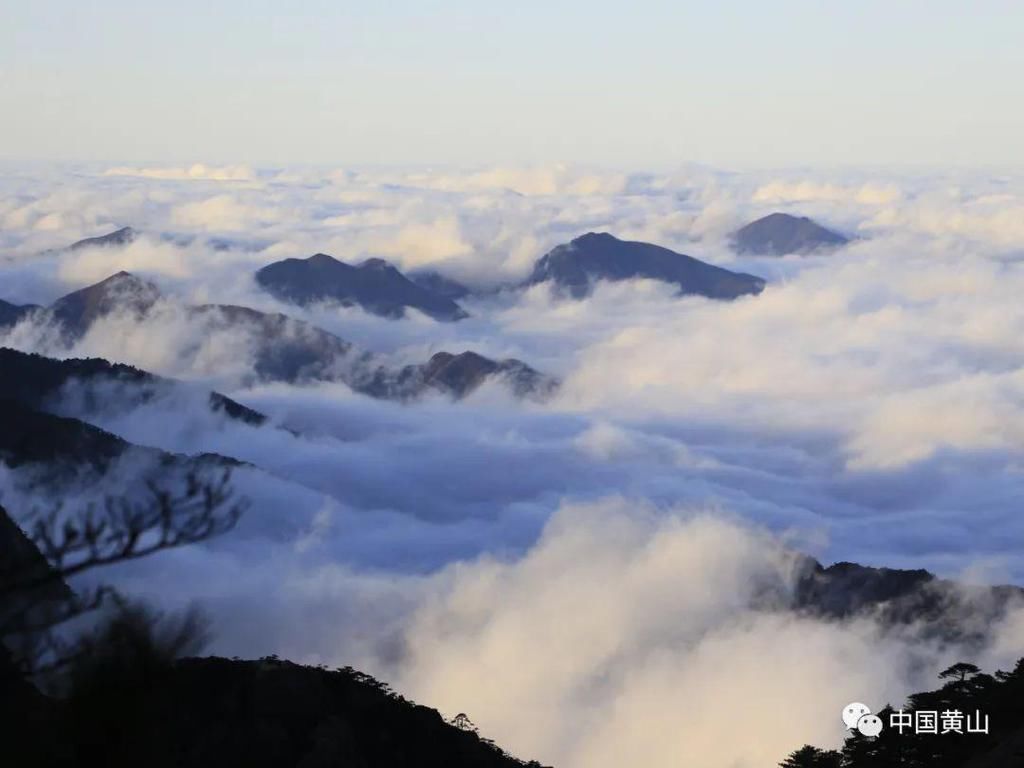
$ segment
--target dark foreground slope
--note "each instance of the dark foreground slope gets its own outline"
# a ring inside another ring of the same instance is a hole
[[[524,765],[475,733],[448,724],[437,711],[396,696],[378,682],[351,669],[331,671],[271,659],[245,661],[210,658],[126,666],[122,660],[92,668],[88,674],[81,674],[68,700],[42,699],[22,691],[27,708],[13,716],[21,720],[15,750],[6,749],[19,755],[13,766],[192,768],[343,768],[520,768]]]
[[[450,726],[437,712],[393,695],[373,679],[352,670],[327,671],[274,660],[243,662],[213,659],[179,661],[171,672],[164,693],[146,696],[167,716],[153,728],[153,740],[166,740],[168,752],[177,753],[179,765],[277,766],[295,764],[440,767],[520,765],[472,733]],[[186,717],[174,717],[174,712],[188,712]]]
[[[331,671],[270,659],[245,661],[216,658],[175,660],[178,653],[204,641],[195,624],[165,625],[157,614],[133,607],[115,614],[68,657],[68,664],[42,680],[47,696],[23,677],[6,645],[26,628],[24,622],[0,621],[0,765],[11,768],[139,768],[258,768],[351,766],[362,768],[512,768],[524,765],[469,729],[448,724],[436,711],[404,699],[370,677],[349,668]],[[0,619],[22,611],[27,600],[39,605],[65,597],[67,587],[58,579],[47,583],[47,594],[24,589],[27,580],[50,569],[37,548],[0,507],[0,562],[18,566],[0,575]]]
[[[133,473],[142,480],[150,473],[161,474],[217,473],[242,465],[237,459],[212,453],[203,453],[191,455],[171,453],[147,446],[136,445],[84,421],[32,409],[15,400],[0,398],[0,466],[33,468],[33,483],[52,491],[75,478],[95,481],[110,470],[118,459],[131,457],[142,462]]]
[[[33,542],[12,519],[4,508],[0,505],[0,639],[9,642],[9,633],[14,626],[22,627],[44,622],[51,607],[69,599],[73,595],[68,586],[54,573],[46,559]],[[12,662],[6,655],[7,647],[0,641],[0,688],[4,683],[4,664]],[[5,721],[0,713],[0,726]]]
[[[0,422],[4,426],[0,431],[0,462],[14,468],[26,465],[45,466],[57,476],[72,470],[78,471],[87,468],[101,474],[107,470],[113,461],[127,451],[130,445],[119,437],[79,420],[34,410],[15,400],[0,398]]]

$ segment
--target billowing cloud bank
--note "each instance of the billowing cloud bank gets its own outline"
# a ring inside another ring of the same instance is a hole
[[[865,619],[834,624],[750,607],[784,600],[792,585],[792,558],[767,536],[713,515],[656,512],[632,501],[618,499],[560,510],[535,548],[513,564],[485,560],[449,569],[437,594],[430,597],[412,622],[400,685],[423,699],[473,712],[488,733],[566,766],[772,765],[810,734],[833,742],[843,727],[833,715],[866,690],[875,704],[900,700],[908,684],[925,683],[936,659],[949,658],[956,653],[931,646],[911,632],[882,637],[876,624]],[[997,643],[1020,649],[1022,612],[997,629]],[[928,673],[910,673],[924,659]]]
[[[853,697],[879,706],[921,686],[961,649],[933,647],[908,633],[887,637],[869,620],[840,625],[767,610],[758,600],[766,585],[782,596],[790,582],[788,546],[820,557],[1022,583],[1024,416],[1023,313],[1024,179],[983,176],[777,173],[740,176],[693,168],[665,174],[626,174],[568,168],[445,170],[195,168],[77,169],[7,175],[0,180],[0,300],[42,303],[124,268],[156,282],[166,297],[149,320],[109,316],[68,350],[45,327],[23,322],[0,343],[51,354],[101,356],[218,389],[272,417],[267,429],[230,423],[175,399],[87,414],[89,420],[132,441],[176,451],[216,451],[252,463],[235,480],[254,508],[231,537],[136,564],[113,574],[125,587],[172,605],[200,598],[217,617],[217,652],[362,665],[450,715],[464,710],[491,736],[518,753],[572,768],[618,765],[768,765],[805,741],[834,744],[841,735],[836,712]],[[562,301],[543,286],[467,299],[470,319],[445,325],[417,315],[391,322],[354,309],[286,307],[256,289],[251,274],[273,260],[323,251],[350,261],[382,255],[407,270],[430,267],[482,289],[522,278],[546,249],[592,229],[656,243],[770,280],[763,295],[730,302],[675,298],[662,283],[602,284],[586,301]],[[544,404],[518,402],[496,385],[454,404],[439,398],[406,405],[369,400],[338,384],[292,385],[255,383],[253,339],[229,331],[213,332],[183,307],[208,301],[288,313],[402,363],[441,349],[518,357],[565,381],[557,398]],[[839,253],[799,258],[736,258],[727,237],[740,224],[777,209],[809,216],[856,239]],[[1010,617],[978,660],[1003,664],[1024,653],[1018,617]],[[50,250],[126,225],[143,234],[122,249]],[[3,473],[4,505],[31,505],[14,473]],[[116,476],[99,492],[119,490]]]

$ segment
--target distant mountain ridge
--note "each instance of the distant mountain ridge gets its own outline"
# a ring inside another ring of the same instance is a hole
[[[966,585],[940,578],[926,570],[907,570],[871,567],[849,562],[839,562],[827,567],[812,558],[801,555],[798,560],[797,578],[791,604],[794,610],[838,621],[868,614],[885,629],[914,626],[923,636],[938,640],[979,646],[986,641],[985,632],[1004,616],[1010,608],[1024,606],[1024,588],[1009,585],[995,586]]]
[[[18,401],[0,398],[0,422],[4,427],[0,432],[0,461],[12,468],[31,468],[39,470],[34,479],[52,492],[60,487],[64,481],[98,477],[110,470],[116,460],[129,454],[148,461],[151,467],[163,474],[170,470],[179,470],[183,473],[210,471],[218,472],[243,464],[234,458],[213,453],[181,454],[172,453],[153,447],[137,445],[82,420],[32,409]]]
[[[254,341],[255,371],[262,378],[292,382],[307,378],[316,378],[334,367],[353,350],[351,344],[325,331],[285,315],[265,313],[241,306],[209,304],[185,307],[188,315],[209,324],[211,331],[241,330],[250,333]],[[122,271],[96,283],[62,296],[47,307],[24,307],[17,319],[34,316],[42,323],[52,324],[68,348],[85,335],[97,321],[114,314],[125,314],[139,321],[146,319],[162,297],[157,285],[129,273]]]
[[[60,360],[0,347],[0,397],[18,401],[31,408],[43,409],[70,384],[99,385],[114,383],[125,385],[117,394],[134,397],[133,402],[123,402],[117,405],[122,409],[148,401],[161,392],[166,392],[184,386],[181,382],[160,377],[133,367],[96,358]],[[217,392],[210,392],[208,398],[211,411],[224,413],[227,417],[257,426],[267,422],[264,415]]]
[[[468,351],[458,354],[440,352],[433,355],[427,363],[406,366],[397,371],[378,369],[371,379],[359,385],[358,389],[374,396],[392,399],[407,399],[431,390],[459,399],[468,395],[493,378],[504,381],[517,397],[542,399],[556,391],[558,381],[541,373],[519,360],[512,358],[496,361],[473,352]]]
[[[732,246],[740,254],[783,256],[789,254],[805,254],[837,248],[849,243],[849,239],[841,234],[826,228],[809,218],[776,212],[751,222],[732,234]]]
[[[0,301],[0,328],[11,326],[16,324],[21,320],[39,309],[37,305],[17,305],[1,300]]]
[[[207,325],[210,333],[240,331],[248,335],[254,355],[253,368],[257,379],[294,383],[313,380],[342,381],[355,391],[379,398],[411,400],[427,392],[439,392],[457,399],[469,394],[491,377],[505,381],[517,396],[546,396],[554,391],[558,382],[517,359],[493,360],[473,352],[438,352],[428,362],[390,370],[370,353],[358,350],[350,342],[305,322],[277,313],[268,313],[237,305],[207,304],[184,308],[189,317]],[[325,300],[360,306],[370,312],[391,318],[403,316],[411,306],[439,320],[454,321],[468,316],[452,297],[469,295],[469,288],[430,269],[406,276],[383,259],[369,259],[354,267],[320,252],[307,259],[288,259],[268,265],[257,272],[257,283],[278,298],[300,305]],[[20,306],[0,301],[0,330],[31,316],[53,327],[69,349],[98,321],[114,314],[145,320],[163,297],[155,284],[123,270],[103,280],[60,297],[47,307]],[[138,237],[138,231],[127,226],[112,233],[75,242],[68,249],[124,246]]]
[[[371,313],[390,318],[401,318],[408,307],[417,309],[438,320],[453,322],[469,316],[454,300],[468,294],[468,289],[455,281],[434,273],[424,273],[411,279],[383,259],[370,258],[357,265],[350,265],[323,253],[318,253],[306,259],[287,259],[265,266],[256,273],[257,283],[271,294],[284,301],[303,306],[320,301],[335,301],[345,306],[359,306]],[[68,246],[69,251],[100,247],[107,248],[127,245],[139,238],[139,231],[127,226],[103,235],[82,239]],[[0,327],[4,324],[5,310],[0,306]]]
[[[356,350],[351,343],[315,326],[280,313],[267,313],[236,305],[210,304],[187,307],[187,311],[191,317],[204,323],[210,332],[225,331],[246,331],[252,340],[254,355],[254,371],[259,379],[292,383],[311,380],[331,380],[348,378],[350,372],[366,364],[366,356]]]
[[[47,478],[53,478],[63,473],[64,468],[87,468],[99,474],[104,473],[114,461],[128,450],[130,444],[116,436],[80,420],[56,415],[36,410],[19,401],[0,398],[0,422],[4,423],[0,435],[0,461],[13,468],[29,465],[42,465],[48,467]]]
[[[514,394],[521,397],[534,394],[547,394],[556,386],[555,382],[518,359],[510,358],[496,361],[473,352],[466,352],[456,355],[444,352],[434,354],[427,363],[420,367],[425,384],[441,391],[460,396],[476,389],[487,379],[498,374],[508,381]]]
[[[282,301],[303,306],[322,301],[333,301],[345,306],[359,306],[371,313],[390,318],[402,318],[408,308],[416,309],[437,320],[455,322],[469,315],[450,298],[410,280],[391,264],[381,259],[370,258],[355,267],[321,252],[305,259],[291,258],[265,266],[256,273],[256,281],[264,289]]]
[[[91,247],[106,247],[127,245],[134,241],[138,236],[138,232],[128,225],[112,232],[99,236],[86,238],[78,241],[69,246],[69,250],[78,250]]]
[[[468,395],[491,376],[508,383],[518,396],[540,396],[554,392],[555,380],[514,359],[495,361],[474,353],[438,353],[432,361],[395,370],[384,366],[374,355],[325,330],[283,314],[268,313],[237,305],[208,304],[184,307],[188,317],[204,324],[206,333],[243,332],[252,351],[254,372],[259,380],[294,383],[319,380],[344,382],[355,391],[375,397],[409,401],[427,392],[438,391],[457,399]],[[69,349],[100,319],[116,313],[141,321],[147,318],[162,298],[158,287],[148,281],[123,271],[64,296],[44,308],[32,308],[25,313],[53,325]]]
[[[408,276],[411,281],[436,294],[457,301],[474,293],[470,288],[458,281],[435,270],[428,270],[412,271]]]
[[[575,298],[588,296],[597,280],[615,281],[640,278],[659,280],[676,285],[681,295],[697,295],[713,299],[728,300],[761,293],[766,283],[764,279],[749,274],[733,272],[659,246],[646,243],[620,240],[610,234],[591,232],[556,247],[539,260],[523,285],[530,286],[549,281]]]
[[[156,395],[158,389],[166,390],[182,384],[123,365],[114,365],[99,359],[59,361],[0,347],[0,461],[12,467],[38,465],[45,469],[43,480],[56,481],[87,470],[99,474],[105,473],[116,459],[129,452],[149,458],[156,465],[186,470],[220,468],[240,464],[231,457],[202,453],[189,456],[169,453],[156,448],[135,445],[82,419],[60,414],[60,395],[69,384],[79,384],[87,388],[86,397],[94,399],[94,408],[128,410]],[[208,402],[212,411],[224,413],[228,417],[256,427],[265,423],[267,417],[216,392],[210,392]],[[120,383],[122,387],[115,390],[103,389],[109,383]]]

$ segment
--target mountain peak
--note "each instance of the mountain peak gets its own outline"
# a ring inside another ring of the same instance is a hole
[[[589,294],[595,282],[601,280],[616,281],[634,279],[652,279],[675,284],[681,293],[720,299],[733,299],[743,295],[760,293],[764,286],[764,280],[756,276],[733,272],[653,244],[621,240],[608,233],[590,232],[576,238],[569,243],[557,246],[539,260],[526,284],[531,285],[551,280],[575,298],[582,298]]]
[[[487,378],[494,376],[503,377],[514,393],[520,397],[528,396],[541,398],[552,392],[557,385],[556,381],[514,358],[495,360],[473,351],[466,351],[456,354],[441,351],[433,355],[426,364],[419,366],[419,374],[427,386],[458,398],[464,397],[482,385]]]
[[[81,289],[80,292],[97,292],[101,290],[136,291],[151,295],[155,298],[159,295],[159,289],[153,283],[130,272],[121,270],[94,284]]]
[[[394,318],[403,316],[407,308],[415,308],[438,320],[458,320],[467,316],[463,309],[451,299],[413,282],[387,261],[377,258],[370,258],[356,266],[335,259],[321,252],[306,260],[288,259],[265,266],[256,273],[256,280],[259,285],[281,300],[301,305],[324,301],[333,301],[345,306],[357,305],[374,314]]]
[[[735,232],[732,237],[734,249],[740,253],[781,256],[788,254],[806,254],[816,251],[837,248],[849,242],[848,238],[824,227],[807,217],[778,212],[774,212],[744,226]]]
[[[138,234],[132,227],[127,226],[104,235],[82,239],[74,243],[70,246],[70,250],[76,250],[88,247],[105,247],[126,245],[132,242],[137,238]]]
[[[105,285],[113,283],[128,282],[132,282],[140,284],[148,284],[146,281],[127,271],[121,270],[108,277],[96,284],[97,285]]]
[[[573,239],[570,244],[579,245],[597,244],[601,243],[608,244],[622,242],[617,238],[609,233],[605,232],[589,232]]]
[[[305,262],[316,265],[342,264],[342,262],[325,253],[319,252],[305,259]]]
[[[128,272],[120,271],[99,282],[68,294],[55,301],[46,311],[59,322],[70,339],[84,334],[92,323],[101,317],[120,311],[126,311],[142,317],[162,296],[156,285]]]

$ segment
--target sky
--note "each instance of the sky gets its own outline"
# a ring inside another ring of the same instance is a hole
[[[1007,168],[1024,166],[1024,45],[1024,5],[1014,2],[948,0],[844,3],[783,0],[775,3],[533,0],[512,4],[404,0],[370,3],[311,1],[288,4],[254,1],[140,3],[123,0],[29,2],[1,0],[0,19],[0,158],[20,161],[306,163],[451,165],[562,162],[659,169],[689,162],[732,168],[799,166],[922,166]]]

